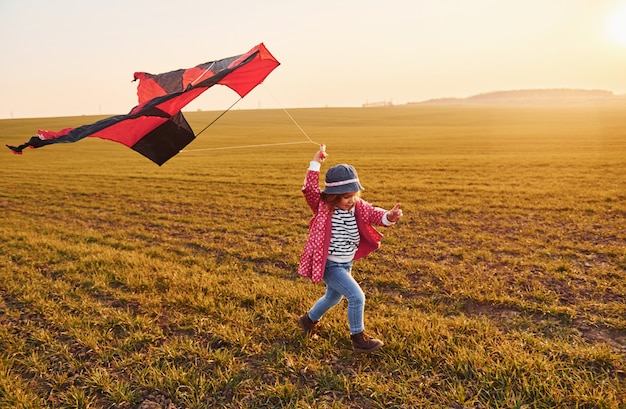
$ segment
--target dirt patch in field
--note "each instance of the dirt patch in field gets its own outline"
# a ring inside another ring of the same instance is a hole
[[[156,393],[152,393],[136,408],[141,409],[175,409],[177,408],[171,400],[163,395]]]
[[[513,308],[501,305],[493,305],[471,301],[467,301],[464,307],[464,313],[469,316],[484,316],[495,322],[502,329],[506,329],[505,322],[518,317],[522,317],[528,319],[534,323],[540,325],[547,322],[559,326],[566,326],[575,334],[579,335],[588,342],[593,343],[604,343],[608,345],[617,352],[626,353],[626,331],[622,331],[600,326],[594,326],[586,323],[581,320],[577,320],[572,323],[564,323],[553,317],[549,317],[543,314],[535,314],[518,311]]]

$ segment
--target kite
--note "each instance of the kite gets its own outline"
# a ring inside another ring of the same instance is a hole
[[[188,69],[181,69],[156,75],[143,72],[136,72],[133,80],[139,80],[137,91],[139,102],[128,114],[109,117],[88,125],[72,128],[67,128],[57,132],[41,130],[27,142],[18,146],[6,146],[16,154],[21,154],[25,148],[37,148],[52,144],[76,142],[87,137],[95,137],[120,143],[143,155],[160,166],[178,153],[193,140],[196,136],[180,110],[212,86],[218,84],[226,86],[235,91],[242,99],[259,84],[280,64],[262,43],[244,54],[204,63]]]

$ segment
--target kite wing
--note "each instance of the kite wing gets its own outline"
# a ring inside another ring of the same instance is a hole
[[[120,143],[131,148],[159,165],[163,164],[191,142],[195,137],[193,131],[181,112],[184,107],[212,86],[218,84],[228,86],[242,98],[265,79],[280,63],[273,57],[263,44],[259,44],[245,54],[201,64],[189,69],[183,69],[156,75],[140,72],[134,74],[135,80],[139,80],[138,91],[139,105],[135,106],[128,114],[109,117],[94,123],[75,128],[67,128],[58,132],[40,131],[27,142],[18,146],[7,146],[15,153],[20,155],[25,148],[37,148],[51,144],[76,142],[86,137],[95,137]]]

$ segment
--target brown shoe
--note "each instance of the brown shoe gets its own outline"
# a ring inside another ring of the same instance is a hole
[[[319,321],[314,321],[309,318],[308,313],[305,313],[305,314],[300,317],[299,317],[298,321],[299,325],[306,335],[313,335],[315,331],[317,325]]]
[[[351,336],[353,347],[355,353],[369,353],[377,350],[385,344],[380,340],[368,337],[364,332],[352,335]]]

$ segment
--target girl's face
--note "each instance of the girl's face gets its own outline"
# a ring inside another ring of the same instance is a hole
[[[346,211],[351,209],[355,204],[358,197],[357,192],[350,192],[348,193],[342,194],[338,203],[336,206],[337,207],[342,210]]]

